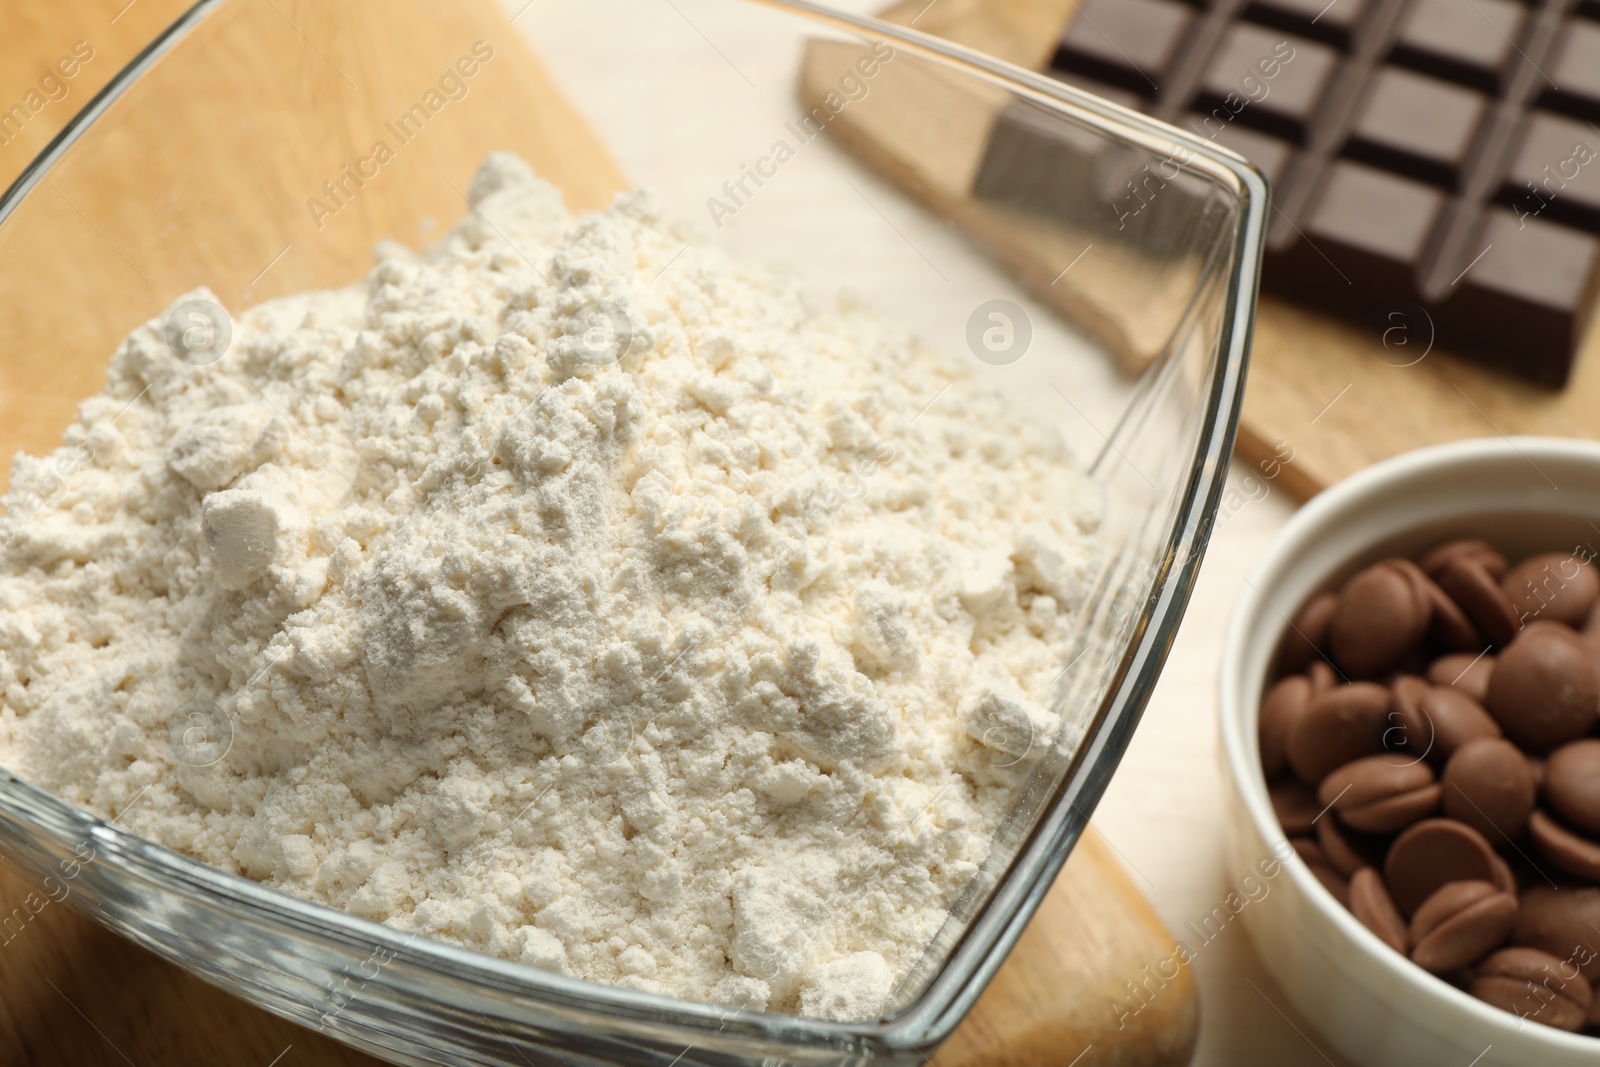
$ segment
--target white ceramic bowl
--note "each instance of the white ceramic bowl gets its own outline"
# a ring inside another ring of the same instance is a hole
[[[1257,715],[1273,652],[1288,615],[1315,593],[1335,587],[1357,569],[1386,556],[1411,555],[1452,536],[1485,537],[1512,558],[1540,550],[1600,544],[1600,443],[1525,437],[1475,440],[1420,450],[1377,465],[1318,495],[1289,522],[1248,578],[1228,630],[1221,675],[1221,729],[1231,790],[1230,870],[1260,878],[1273,870],[1270,890],[1239,912],[1262,960],[1298,1012],[1338,1051],[1362,1067],[1410,1067],[1439,1064],[1460,1067],[1562,1067],[1600,1064],[1600,1039],[1565,1033],[1499,1011],[1421,970],[1386,946],[1328,893],[1288,847],[1271,808],[1257,751]],[[1288,853],[1279,871],[1270,862]]]

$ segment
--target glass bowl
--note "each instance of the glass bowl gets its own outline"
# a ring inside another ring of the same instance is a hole
[[[120,934],[255,1004],[398,1063],[518,1064],[920,1063],[960,1023],[1031,917],[1077,839],[1128,742],[1182,617],[1219,498],[1242,398],[1266,207],[1265,182],[1237,156],[1102,100],[916,32],[809,3],[710,0],[641,7],[610,2],[501,13],[489,0],[341,4],[207,0],[196,5],[87,106],[0,199],[0,451],[54,448],[79,401],[97,392],[119,339],[202,284],[230,308],[360,279],[380,238],[421,245],[469,210],[461,192],[488,151],[519,150],[569,192],[576,208],[598,208],[623,173],[740,256],[784,267],[818,294],[844,290],[911,326],[1029,414],[1061,428],[1105,493],[1104,554],[1051,701],[1066,725],[1024,782],[986,862],[880,1019],[830,1022],[695,1003],[557,976],[305,902],[151,844],[0,771],[0,852],[38,881],[72,870],[76,905]],[[889,124],[938,147],[962,146],[974,181],[989,130],[1002,113],[1040,133],[1046,150],[1024,160],[991,152],[983,179],[1005,195],[964,200],[965,222],[1029,235],[1063,251],[1061,275],[1027,290],[954,227],[898,190],[919,188],[916,174],[887,181],[861,160],[863,132]],[[381,116],[413,115],[419,102],[432,110],[379,168],[372,151]],[[802,68],[841,60],[834,97],[795,96]],[[1164,177],[1155,196],[1128,226],[1130,176],[1155,166]],[[552,83],[600,135],[588,141]],[[1135,380],[1117,369],[1130,353],[1149,364]],[[696,56],[662,71],[655,55]],[[890,55],[869,74],[856,57]]]

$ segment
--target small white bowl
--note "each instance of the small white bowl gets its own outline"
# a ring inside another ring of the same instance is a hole
[[[1270,804],[1258,754],[1257,716],[1273,653],[1288,616],[1317,592],[1336,587],[1353,572],[1381,557],[1416,554],[1450,537],[1485,537],[1513,559],[1540,550],[1600,545],[1600,443],[1548,438],[1519,437],[1467,441],[1421,450],[1380,463],[1320,494],[1290,520],[1248,578],[1228,629],[1220,681],[1222,741],[1230,780],[1230,870],[1255,877],[1265,888],[1239,912],[1263,962],[1300,1014],[1340,1053],[1365,1067],[1409,1067],[1438,1064],[1460,1067],[1591,1067],[1600,1061],[1600,1039],[1558,1031],[1497,1010],[1418,968],[1385,945],[1332,897],[1287,846]]]

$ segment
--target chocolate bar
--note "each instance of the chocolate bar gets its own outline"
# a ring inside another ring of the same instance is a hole
[[[1263,289],[1367,325],[1386,308],[1413,307],[1425,313],[1438,344],[1536,383],[1559,388],[1566,383],[1600,286],[1600,1],[1584,0],[1084,0],[1055,54],[1050,74],[1239,151],[1266,173],[1273,188]],[[996,124],[974,189],[978,197],[1083,219],[1082,204],[1067,205],[1060,165],[1082,150],[1019,103]],[[1163,192],[1172,171],[1123,154],[1100,164],[1093,188],[1105,196],[1103,230],[1182,224],[1180,197]]]

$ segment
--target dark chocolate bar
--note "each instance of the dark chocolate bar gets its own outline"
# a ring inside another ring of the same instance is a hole
[[[1212,139],[1257,163],[1274,187],[1263,289],[1368,325],[1383,308],[1412,303],[1426,312],[1439,344],[1540,384],[1557,387],[1566,383],[1600,286],[1600,0],[1084,0],[1052,60],[1053,75]],[[1047,212],[1067,183],[1035,177],[1074,152],[1021,104],[996,123],[975,194]],[[1106,229],[1181,223],[1181,205],[1163,203],[1151,164],[1124,155],[1101,166],[1093,188],[1108,196]],[[1078,223],[1085,209],[1061,204]]]

